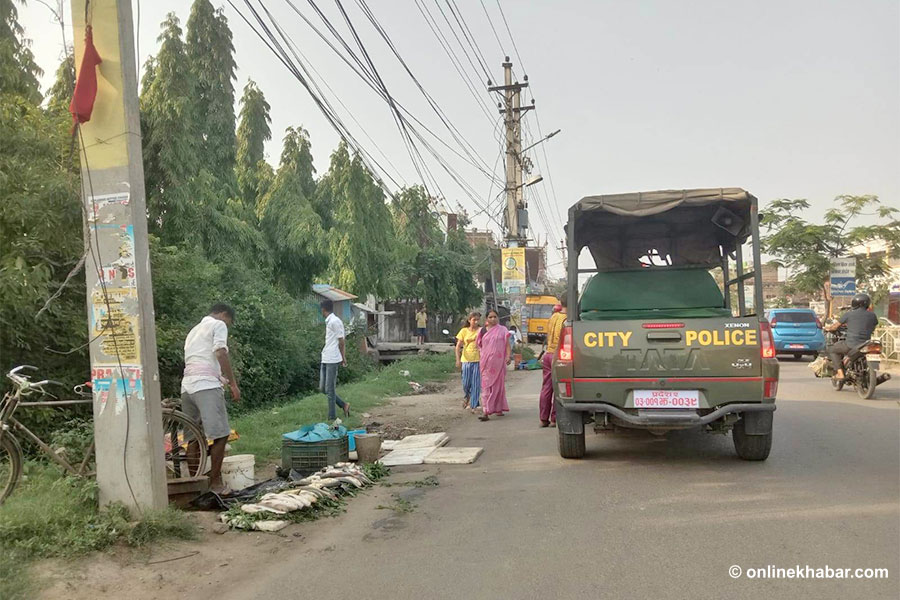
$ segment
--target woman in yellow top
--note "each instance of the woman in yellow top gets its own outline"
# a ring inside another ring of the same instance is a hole
[[[480,352],[477,343],[481,313],[473,311],[469,314],[466,325],[457,333],[456,358],[457,368],[461,368],[462,376],[462,384],[465,397],[463,408],[470,408],[474,414],[480,403],[481,382],[480,369]]]

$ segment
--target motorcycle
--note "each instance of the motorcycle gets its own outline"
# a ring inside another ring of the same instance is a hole
[[[832,386],[837,391],[842,390],[845,385],[852,385],[861,399],[870,399],[874,396],[875,388],[891,378],[887,373],[878,374],[877,369],[880,362],[874,359],[882,353],[882,343],[876,339],[871,339],[852,348],[850,353],[845,356],[843,360],[844,380],[838,380],[833,378],[836,368],[828,354],[828,348],[834,344],[845,339],[845,332],[843,328],[835,332],[826,333],[826,348],[820,355],[819,361],[822,367],[816,375],[820,377],[831,376]],[[874,356],[871,361],[868,356]]]

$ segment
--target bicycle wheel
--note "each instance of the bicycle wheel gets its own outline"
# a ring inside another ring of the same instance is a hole
[[[0,487],[0,504],[2,504],[15,488],[18,483],[21,476],[24,460],[22,451],[15,437],[10,433],[6,431],[0,431]]]
[[[182,412],[171,409],[163,409],[163,428],[167,479],[177,479],[201,476],[205,472],[207,457],[207,442],[202,428]]]

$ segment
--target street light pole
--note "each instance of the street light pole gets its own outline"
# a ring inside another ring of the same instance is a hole
[[[543,138],[539,140],[528,146],[521,151],[523,154],[527,151],[544,142],[561,132],[561,129],[557,129],[547,135]]]

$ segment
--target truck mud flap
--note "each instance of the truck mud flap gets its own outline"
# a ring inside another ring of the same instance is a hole
[[[575,411],[567,410],[558,402],[554,401],[556,404],[556,412],[557,426],[560,432],[567,434],[582,434],[584,431],[584,413]]]
[[[745,412],[741,414],[744,422],[744,433],[747,435],[766,435],[771,433],[773,428],[773,412]]]

